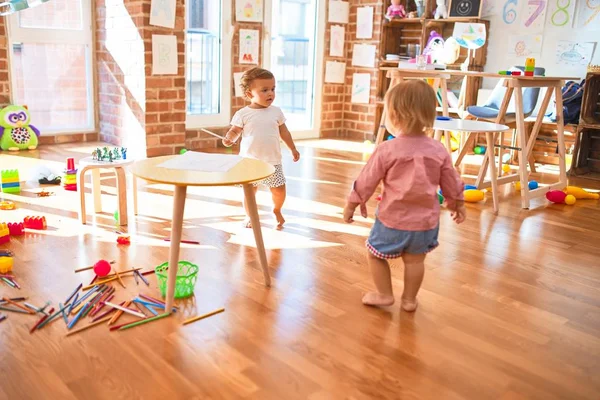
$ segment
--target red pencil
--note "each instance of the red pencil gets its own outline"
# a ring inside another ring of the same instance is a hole
[[[201,243],[197,241],[185,240],[180,240],[180,243],[189,244],[195,244],[199,245]],[[165,241],[170,241],[170,238],[166,238],[162,239]]]
[[[145,298],[145,299],[159,304],[166,305],[165,302],[162,301],[157,299],[150,296],[145,295],[143,294],[139,294],[140,297]]]
[[[49,317],[49,315],[53,313],[54,311],[54,307],[52,307],[48,312],[48,314],[44,316],[31,328],[30,333],[31,335],[35,329],[43,322]]]
[[[144,276],[150,274],[155,273],[155,271],[154,270],[150,270],[150,271],[141,272],[140,274]]]

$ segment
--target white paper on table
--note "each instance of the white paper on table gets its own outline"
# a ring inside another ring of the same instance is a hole
[[[329,9],[328,22],[333,23],[348,23],[349,19],[349,3],[345,1],[335,0],[329,0]]]
[[[344,26],[338,25],[332,25],[330,35],[331,35],[330,48],[330,56],[335,57],[344,57],[345,30]]]
[[[508,49],[508,54],[513,55],[519,57],[528,57],[533,55],[537,55],[541,54],[542,49],[543,37],[541,34],[535,35],[531,35],[526,34],[522,35],[515,35],[509,36]]]
[[[587,66],[593,58],[594,50],[597,42],[585,42],[563,41],[562,40],[557,42],[556,53],[556,64],[560,65],[575,66]]]
[[[354,73],[353,76],[352,86],[352,90],[351,103],[360,103],[365,104],[369,103],[371,76],[369,73]]]
[[[240,50],[239,57],[239,64],[258,64],[259,50],[259,30],[239,29],[239,46]]]
[[[240,88],[241,78],[244,72],[237,72],[233,74],[234,85],[234,89],[235,97],[243,97],[243,92],[241,86]]]
[[[345,76],[346,62],[328,61],[326,63],[325,83],[345,83]]]
[[[152,0],[151,2],[150,25],[159,26],[174,29],[175,26],[176,2],[175,0]]]
[[[373,32],[373,7],[359,7],[357,10],[357,26],[356,39],[368,39],[372,38]]]
[[[175,35],[152,35],[152,75],[160,75],[177,74],[178,67],[177,38]]]
[[[242,161],[243,157],[236,155],[219,154],[188,151],[182,155],[179,155],[157,166],[157,167],[170,169],[196,171],[207,172],[227,172]]]
[[[236,0],[235,5],[236,21],[257,22],[263,22],[263,0]],[[217,1],[213,0],[210,2],[215,1],[216,4]]]
[[[352,64],[353,66],[374,67],[375,65],[375,59],[376,45],[354,44],[353,49]]]

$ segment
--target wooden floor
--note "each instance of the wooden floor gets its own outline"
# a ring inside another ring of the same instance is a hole
[[[582,199],[574,206],[547,205],[545,200],[535,200],[530,211],[521,210],[519,197],[509,185],[502,188],[500,216],[493,216],[490,196],[484,203],[468,204],[468,221],[455,227],[447,211],[442,212],[439,248],[428,257],[419,308],[415,314],[400,312],[398,304],[381,310],[361,306],[361,293],[372,288],[363,245],[372,220],[345,225],[340,214],[352,181],[362,167],[361,143],[323,141],[301,143],[302,160],[294,165],[286,152],[285,169],[288,180],[285,230],[275,231],[267,192],[259,192],[258,198],[273,281],[272,289],[263,287],[251,231],[242,228],[241,188],[190,189],[186,205],[184,239],[201,241],[201,245],[183,245],[181,258],[196,263],[200,270],[194,298],[178,302],[182,309],[172,317],[125,331],[109,332],[105,325],[65,338],[66,326],[61,319],[30,335],[29,330],[38,317],[12,313],[0,325],[0,399],[340,399],[600,399],[600,202]],[[20,196],[5,196],[19,201],[16,211],[0,211],[0,221],[13,222],[27,215],[46,215],[49,229],[14,239],[2,247],[15,251],[15,272],[22,290],[0,285],[0,296],[28,295],[30,304],[61,303],[78,284],[90,282],[93,274],[72,272],[101,258],[114,260],[121,271],[131,267],[153,268],[167,260],[171,209],[172,187],[157,185],[141,187],[139,217],[129,216],[130,247],[117,246],[113,213],[116,208],[114,181],[108,172],[102,175],[104,212],[90,218],[87,227],[77,223],[77,194],[54,187],[55,196],[40,199],[34,195],[39,189],[28,183]],[[86,157],[97,144],[54,146],[16,156],[0,154],[0,169],[19,168],[23,181],[43,165],[62,171],[66,156]],[[117,286],[116,302],[129,299],[139,292],[159,296],[155,276],[149,276],[151,287],[137,286],[131,277],[126,279],[127,290]],[[225,306],[226,312],[183,327],[183,319]],[[393,269],[395,294],[399,298],[403,286],[401,261]],[[591,189],[600,189],[597,183],[581,180],[575,183]],[[88,182],[88,211],[93,210]]]

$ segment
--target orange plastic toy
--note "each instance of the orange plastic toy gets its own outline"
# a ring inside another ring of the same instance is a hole
[[[12,271],[13,267],[13,258],[11,257],[0,257],[0,272],[1,274],[5,274]]]
[[[24,233],[24,224],[22,223],[7,223],[8,227],[10,234],[10,235],[15,236],[23,235]]]
[[[0,210],[12,210],[16,208],[15,203],[11,201],[1,201],[0,204]]]
[[[126,245],[130,245],[130,237],[128,236],[119,236],[117,239],[117,243],[119,244]]]
[[[44,230],[47,228],[46,221],[45,217],[25,217],[24,220],[24,227],[29,229]]]
[[[0,244],[6,243],[10,241],[10,232],[6,223],[0,223]]]

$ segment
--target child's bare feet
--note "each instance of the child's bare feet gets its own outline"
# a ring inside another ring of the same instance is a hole
[[[413,300],[402,299],[401,306],[401,308],[405,311],[409,312],[413,312],[417,309],[418,305],[418,301],[416,298]]]
[[[282,229],[285,222],[285,220],[281,212],[281,210],[278,210],[274,209],[273,212],[274,216],[275,215],[278,225],[277,224],[277,229]]]
[[[389,295],[384,295],[377,292],[367,292],[362,299],[363,305],[374,306],[390,306],[394,304],[395,300],[393,296]]]
[[[246,228],[252,228],[252,224],[250,219],[248,218],[247,218],[242,222],[242,226]]]

